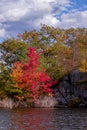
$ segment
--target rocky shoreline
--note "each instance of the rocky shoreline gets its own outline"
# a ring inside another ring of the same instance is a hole
[[[28,102],[24,101],[15,101],[12,99],[7,97],[2,100],[0,100],[0,108],[7,108],[11,109],[16,108],[28,108],[32,107],[37,108],[86,108],[87,106],[87,102],[84,102],[80,100],[75,98],[70,100],[69,100],[67,104],[62,104],[64,103],[60,104],[62,103],[59,104],[55,97],[52,97],[46,96],[41,99],[39,99],[35,102],[30,105]]]
[[[54,94],[53,98],[52,96],[45,96],[39,99],[35,102],[30,105],[30,103],[26,101],[15,101],[12,99],[7,97],[1,100],[0,101],[0,107],[8,108],[13,109],[11,108],[24,107],[49,107],[47,108],[54,107],[59,107],[57,108],[66,107],[87,107],[87,73],[80,72],[77,70],[74,71],[70,74],[69,75],[62,78],[59,82],[59,83],[54,86],[53,87]]]

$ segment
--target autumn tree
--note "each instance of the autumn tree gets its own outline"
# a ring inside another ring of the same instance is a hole
[[[52,80],[41,66],[40,66],[41,64],[39,60],[40,58],[41,52],[37,52],[35,48],[31,48],[27,49],[29,50],[27,55],[29,58],[29,60],[28,61],[24,63],[20,62],[18,62],[14,64],[14,68],[12,70],[12,75],[14,79],[18,84],[19,87],[20,85],[20,89],[21,88],[25,91],[29,93],[29,97],[34,99],[34,100],[41,96],[45,94],[52,94],[52,88],[51,90],[50,86],[55,83],[53,82],[52,81]]]
[[[0,90],[3,94],[4,95],[12,96],[13,97],[14,95],[18,95],[22,94],[22,92],[20,88],[19,89],[17,85],[16,87],[16,83],[13,79],[11,75],[11,67],[13,66],[14,62],[21,61],[26,58],[27,49],[28,45],[27,44],[16,39],[9,39],[7,40],[6,40],[2,43],[0,45]]]
[[[10,97],[14,98],[15,95],[22,95],[23,94],[21,88],[19,88],[17,84],[13,79],[12,75],[11,74],[7,68],[8,67],[6,67],[2,65],[0,67],[0,97],[1,99],[7,96]]]

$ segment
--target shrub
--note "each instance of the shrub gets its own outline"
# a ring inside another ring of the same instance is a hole
[[[80,104],[83,103],[82,99],[76,98],[75,99],[71,99],[68,103],[68,107],[72,108],[77,107],[79,107]]]

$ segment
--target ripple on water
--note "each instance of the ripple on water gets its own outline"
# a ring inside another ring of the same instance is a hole
[[[0,130],[87,130],[87,110],[85,109],[70,109],[62,108],[64,109],[45,108],[32,108],[30,109],[15,109],[11,110],[7,109],[0,109]]]

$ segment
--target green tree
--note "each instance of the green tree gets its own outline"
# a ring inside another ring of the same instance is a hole
[[[13,63],[17,61],[21,61],[26,58],[26,54],[28,45],[25,43],[16,39],[10,39],[5,41],[1,44],[0,45],[0,54],[1,52],[0,60],[3,64],[9,68],[13,65]]]
[[[16,84],[15,80],[14,82],[12,75],[11,77],[11,73],[9,73],[9,71],[6,67],[2,65],[1,67],[0,65],[0,71],[1,69],[0,74],[0,94],[1,92],[0,98],[4,98],[5,96],[12,97],[16,96],[17,95],[22,95],[23,92],[22,91]]]

